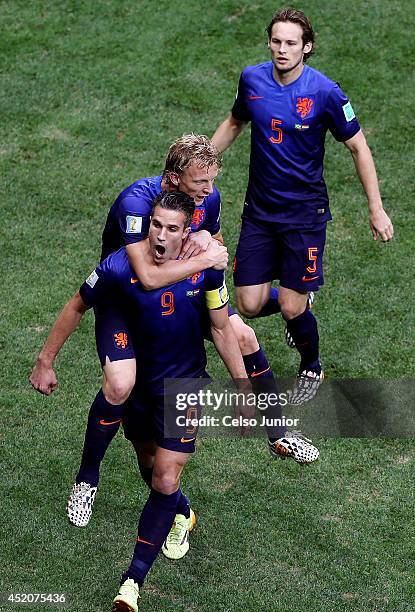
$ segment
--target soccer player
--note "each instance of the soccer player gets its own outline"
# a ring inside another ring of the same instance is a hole
[[[53,360],[65,341],[76,327],[83,313],[92,306],[112,304],[116,294],[128,325],[137,358],[138,374],[134,394],[125,424],[127,436],[133,441],[138,453],[142,450],[150,456],[149,443],[156,442],[151,478],[151,491],[140,517],[137,540],[132,561],[122,580],[120,591],[114,601],[114,610],[137,610],[138,591],[168,535],[175,517],[189,509],[189,505],[180,488],[180,475],[194,448],[195,432],[190,437],[183,428],[182,438],[165,438],[164,433],[164,406],[163,387],[165,378],[206,378],[206,356],[204,346],[204,326],[206,309],[209,315],[212,337],[218,351],[233,378],[247,381],[247,375],[237,341],[228,317],[228,298],[223,271],[211,268],[182,281],[173,283],[159,289],[147,291],[129,263],[125,248],[121,248],[104,260],[85,282],[56,322],[49,337],[46,348]],[[158,266],[177,258],[188,234],[194,209],[194,201],[185,194],[177,191],[160,195],[155,199],[148,236],[143,243],[142,257]],[[187,531],[191,528],[190,515],[185,527],[183,546],[187,544]]]
[[[137,180],[120,194],[110,209],[103,234],[101,260],[125,244],[131,264],[147,290],[155,289],[190,276],[212,266],[226,266],[227,252],[220,244],[223,240],[220,230],[220,194],[213,184],[222,164],[217,152],[207,137],[191,134],[178,138],[170,147],[162,175]],[[68,519],[76,526],[86,526],[90,519],[98,485],[100,465],[108,447],[119,428],[126,400],[136,381],[136,361],[133,347],[129,339],[128,327],[117,304],[108,304],[95,306],[95,329],[97,348],[103,370],[103,384],[90,409],[81,462],[67,505]],[[182,250],[181,259],[167,262],[161,267],[143,257],[144,241],[148,233],[152,203],[157,194],[177,188],[193,198],[196,206],[190,232]],[[274,375],[252,329],[246,325],[236,313],[230,311],[230,319],[238,340],[248,374],[254,376],[256,385],[268,377],[268,385]],[[269,442],[270,453],[275,457],[287,455],[300,463],[305,458],[303,441],[291,435],[282,427],[275,429]],[[42,349],[30,379],[34,388],[48,395],[58,386],[50,355]]]
[[[322,265],[327,223],[331,218],[327,192],[323,176],[324,143],[327,130],[351,152],[358,175],[368,200],[370,227],[374,240],[390,241],[393,236],[393,225],[383,208],[373,159],[350,102],[339,85],[305,63],[313,52],[314,32],[308,18],[299,10],[288,8],[276,12],[267,28],[271,61],[245,68],[240,77],[237,95],[230,115],[215,131],[212,141],[221,153],[231,145],[247,124],[251,121],[251,148],[249,178],[242,218],[242,226],[234,264],[237,307],[242,314],[251,318],[271,313],[275,302],[272,281],[279,278],[278,304],[300,356],[299,376],[292,403],[300,403],[312,397],[324,376],[319,357],[319,338],[316,320],[307,304],[308,291],[317,291],[324,282]]]

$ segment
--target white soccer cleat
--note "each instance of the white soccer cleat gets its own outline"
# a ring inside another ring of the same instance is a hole
[[[299,464],[309,464],[318,459],[320,454],[318,449],[313,445],[311,444],[311,440],[302,435],[300,432],[294,432],[286,431],[285,436],[278,438],[274,443],[268,442],[270,453],[275,458],[291,458]]]
[[[189,543],[188,539],[190,530],[192,531],[196,523],[196,518],[192,509],[190,509],[190,517],[187,519],[183,514],[177,514],[172,527],[162,547],[162,552],[167,558],[177,560],[185,556],[189,549]]]
[[[117,596],[113,599],[112,612],[138,612],[138,600],[140,597],[138,584],[133,579],[129,578],[123,582],[120,587]]]
[[[73,486],[66,508],[66,512],[69,520],[72,524],[79,527],[83,527],[88,524],[92,514],[92,509],[97,491],[97,487],[93,487],[88,483],[82,482],[78,484],[76,482]]]
[[[322,371],[318,375],[317,372],[304,370],[298,376],[296,385],[293,391],[288,393],[288,404],[293,405],[301,405],[313,399],[315,396],[321,384],[324,380],[324,372]]]
[[[294,340],[292,336],[288,330],[287,326],[286,326],[284,331],[286,344],[290,348],[296,348],[296,345]],[[315,295],[314,292],[309,292],[308,297],[308,305],[309,309],[311,309],[313,305],[315,299]]]

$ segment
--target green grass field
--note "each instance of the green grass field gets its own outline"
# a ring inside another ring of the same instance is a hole
[[[2,32],[0,39],[0,157],[2,184],[1,265],[2,272],[1,389],[1,611],[37,610],[51,606],[12,604],[4,597],[13,592],[65,593],[71,612],[108,611],[122,571],[128,565],[136,533],[137,517],[148,493],[137,477],[134,458],[127,442],[118,435],[105,460],[93,520],[85,530],[70,527],[63,509],[78,466],[88,408],[100,384],[100,368],[95,353],[92,315],[88,314],[57,360],[60,389],[48,399],[32,391],[27,378],[56,314],[98,262],[101,233],[108,209],[118,192],[137,178],[159,173],[170,141],[188,131],[211,134],[230,108],[241,68],[267,59],[264,29],[277,4],[268,0],[189,1],[184,5],[158,0],[38,1],[0,1]],[[179,563],[158,559],[143,591],[142,610],[197,612],[400,611],[414,611],[414,454],[413,439],[320,439],[321,460],[305,470],[293,462],[272,462],[262,441],[203,438],[183,477],[184,488],[200,518],[188,556]],[[413,327],[413,107],[414,10],[410,3],[381,0],[339,2],[311,0],[295,4],[309,15],[318,34],[316,53],[310,64],[340,83],[351,99],[375,155],[385,207],[393,219],[397,238],[389,245],[373,243],[368,227],[365,201],[348,151],[328,136],[326,172],[334,220],[329,229],[325,263],[326,281],[315,310],[320,324],[323,362],[329,378],[412,378],[414,370]],[[249,131],[224,155],[224,169],[217,183],[223,197],[223,232],[233,257],[248,170]],[[253,322],[277,375],[290,376],[297,368],[297,355],[283,344],[283,322],[275,317]],[[217,376],[225,371],[209,346],[210,373]]]

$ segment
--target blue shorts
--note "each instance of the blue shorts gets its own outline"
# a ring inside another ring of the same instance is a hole
[[[326,224],[320,225],[314,228],[291,228],[283,224],[267,223],[243,217],[241,231],[234,261],[234,286],[245,286],[262,284],[278,278],[281,286],[303,293],[318,290],[320,286],[324,284],[323,267],[323,257],[326,234]]]
[[[105,366],[107,356],[111,362],[135,358],[134,350],[126,321],[121,308],[114,303],[97,306],[94,308],[95,318],[95,333],[97,350],[102,367]]]
[[[198,428],[191,424],[175,425],[175,438],[164,437],[165,405],[165,396],[157,396],[144,393],[134,392],[126,402],[123,422],[125,438],[133,442],[146,442],[154,440],[158,446],[171,451],[189,453],[195,453],[195,442]],[[181,414],[183,422],[186,418],[191,420],[200,418],[201,412],[201,407],[190,407]]]

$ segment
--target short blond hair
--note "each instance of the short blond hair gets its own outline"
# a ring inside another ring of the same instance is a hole
[[[216,164],[220,170],[222,162],[219,152],[211,141],[207,136],[192,133],[184,135],[173,142],[170,147],[167,154],[163,175],[168,177],[169,173],[174,172],[180,174],[195,161],[201,168],[209,168]]]

